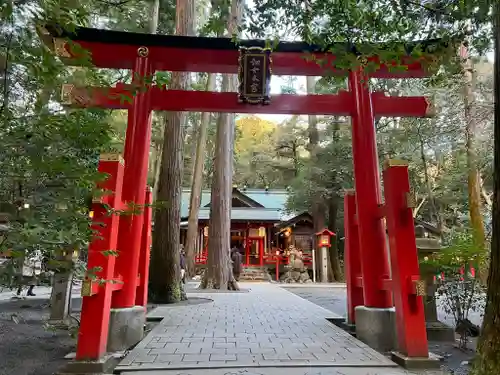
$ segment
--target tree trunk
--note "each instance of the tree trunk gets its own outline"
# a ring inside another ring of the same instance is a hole
[[[500,373],[500,323],[500,279],[500,3],[496,2],[494,6],[494,48],[495,52],[494,71],[494,94],[495,98],[494,123],[494,191],[492,219],[493,230],[492,230],[491,253],[491,260],[489,269],[487,299],[486,306],[481,335],[478,343],[477,354],[471,375],[496,375]]]
[[[188,276],[194,276],[195,272],[195,266],[194,262],[195,252],[195,247],[198,241],[198,217],[203,181],[203,173],[208,124],[209,124],[211,113],[205,111],[202,115],[197,137],[197,145],[191,191],[189,211],[188,226],[185,249],[186,253],[187,272]],[[206,89],[208,91],[213,91],[215,88],[215,74],[208,74]]]
[[[183,153],[183,146],[184,142],[183,129],[186,118],[185,112],[170,112],[166,115],[161,168],[158,184],[157,200],[165,205],[156,211],[154,224],[152,258],[151,263],[151,283],[150,288],[152,300],[156,303],[173,303],[185,298],[180,278],[180,211],[182,191]],[[177,0],[176,17],[176,35],[194,35],[195,0]],[[189,89],[189,73],[181,72],[172,73],[171,89],[184,90]]]
[[[420,154],[421,159],[424,172],[424,179],[427,192],[428,200],[430,204],[430,222],[436,221],[437,226],[441,231],[442,227],[442,222],[441,217],[438,211],[434,197],[432,186],[429,176],[429,168],[425,152],[424,145],[424,141],[421,134],[420,135],[420,128],[418,131]]]
[[[230,281],[231,265],[229,256],[230,250],[231,201],[232,189],[232,142],[234,134],[234,114],[221,113],[218,118],[217,125],[216,140],[217,144],[215,155],[214,171],[212,180],[211,201],[208,241],[208,256],[207,267],[201,287],[209,289],[228,289]],[[232,77],[225,75],[222,81],[222,91],[227,93]]]
[[[476,75],[474,72],[474,66],[466,47],[462,44],[461,49],[461,58],[464,60],[463,65],[464,72],[463,91],[463,97],[465,110],[466,130],[466,144],[468,175],[468,189],[469,213],[473,235],[474,244],[478,249],[485,250],[485,231],[481,209],[481,194],[479,174],[477,163],[476,147],[475,143],[477,123],[476,118],[476,106],[474,94],[476,83]],[[486,285],[487,266],[484,255],[477,260],[476,268],[479,272],[479,277],[482,284]]]
[[[319,142],[319,133],[317,127],[318,119],[316,115],[308,115],[308,131],[309,143],[308,147],[310,153],[315,155],[315,150]],[[316,82],[315,77],[306,77],[307,94],[311,95],[315,93],[315,86]]]
[[[148,32],[151,34],[156,34],[157,32],[158,27],[159,15],[160,1],[158,0],[152,0],[150,6],[151,6],[149,23],[148,26]]]
[[[153,197],[156,201],[158,190],[158,182],[160,177],[160,173],[162,157],[162,145],[158,144],[159,145],[155,145],[155,151],[152,159],[154,160],[153,167]]]
[[[332,275],[333,281],[340,282],[344,280],[342,269],[340,263],[338,247],[338,243],[337,236],[333,236],[331,243],[330,252],[330,262],[332,271]],[[330,199],[329,204],[329,215],[328,229],[333,232],[337,234],[336,222],[338,213],[339,201],[339,197],[335,195]]]
[[[298,177],[300,170],[300,157],[298,149],[298,145],[296,141],[293,141],[292,147],[293,167],[293,175],[296,179]]]
[[[308,134],[309,140],[308,149],[313,166],[317,157],[317,151],[319,140],[319,133],[317,127],[318,120],[316,115],[308,115]],[[322,197],[318,196],[313,197],[311,212],[313,217],[314,229],[317,232],[325,228],[325,206]],[[324,267],[323,258],[321,255],[321,249],[319,248],[315,236],[314,241],[314,250],[316,254],[315,258],[318,260],[316,264],[317,272],[320,277],[318,278],[323,281],[328,280],[328,275],[323,274]],[[315,77],[306,77],[307,94],[314,94],[315,90]]]
[[[218,118],[217,125],[214,167],[211,194],[211,203],[208,242],[208,255],[207,268],[200,286],[205,289],[229,289],[238,290],[239,288],[232,271],[232,263],[230,257],[230,241],[233,159],[233,153],[235,118],[234,114],[221,113]],[[242,13],[242,2],[238,0],[233,0],[231,4],[230,18],[228,22],[228,37],[236,32],[238,23]],[[222,82],[222,92],[236,91],[235,77],[231,75],[224,75]]]
[[[156,199],[157,193],[159,174],[161,163],[161,159],[162,155],[161,150],[161,146],[158,142],[153,142],[153,146],[154,148],[152,156],[149,162],[149,170],[153,172],[153,179],[152,183],[153,187],[153,199]],[[158,27],[159,16],[160,0],[153,0],[150,5],[150,16],[148,26],[148,32],[151,34],[156,34]],[[161,117],[161,114],[153,112],[153,116],[157,115]]]
[[[319,143],[319,133],[317,127],[318,119],[316,115],[308,115],[308,135],[309,139],[308,150],[310,153],[310,157],[313,167],[316,163],[318,143]],[[312,204],[311,213],[313,217],[313,224],[315,233],[325,228],[325,206],[322,198],[316,195],[313,199]],[[310,29],[311,21],[310,4],[310,0],[304,0],[304,7],[305,9],[303,23],[304,26],[302,38],[306,42],[310,41],[311,34]],[[314,244],[314,250],[316,253],[315,259],[317,259],[316,268],[317,273],[321,281],[328,280],[328,275],[325,275],[323,270],[325,269],[323,262],[323,258],[321,255],[321,250],[318,246],[316,235],[313,242]],[[315,89],[316,81],[315,77],[309,76],[306,79],[306,86],[307,94],[311,95],[315,93]],[[331,268],[327,266],[326,269]],[[313,172],[314,177],[315,172]]]

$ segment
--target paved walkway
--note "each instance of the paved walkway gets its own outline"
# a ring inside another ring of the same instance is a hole
[[[224,374],[238,375],[242,370],[246,374],[260,374],[257,368],[269,367],[276,368],[299,367],[301,374],[326,374],[320,367],[337,367],[339,372],[328,368],[328,374],[360,374],[344,368],[363,368],[363,375],[381,374],[389,375],[406,373],[394,367],[394,363],[327,321],[326,319],[335,317],[333,313],[272,284],[260,284],[252,283],[241,286],[252,290],[248,293],[188,293],[194,297],[211,298],[214,302],[182,307],[159,307],[154,312],[154,316],[163,315],[163,319],[138,346],[131,351],[115,370],[127,375],[138,374],[145,370],[147,375],[181,373],[186,374],[184,370],[209,369]],[[280,374],[285,372],[289,375],[289,370],[279,370]]]
[[[451,375],[447,372],[437,371],[428,371],[410,372],[395,368],[380,367],[376,368],[354,367],[272,367],[250,368],[235,368],[231,369],[225,368],[215,368],[184,370],[140,370],[123,373],[127,375]]]
[[[333,284],[283,284],[282,287],[303,298],[311,302],[327,309],[341,316],[347,316],[347,296],[345,284],[337,283]],[[439,321],[451,326],[455,325],[453,315],[446,312],[447,300],[442,296],[437,299],[437,309]],[[474,324],[481,326],[482,322],[483,310],[479,308],[474,311],[470,311],[468,317]]]

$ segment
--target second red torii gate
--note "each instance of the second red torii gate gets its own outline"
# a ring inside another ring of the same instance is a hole
[[[393,306],[390,290],[382,286],[390,279],[384,228],[380,208],[382,204],[374,118],[383,116],[420,117],[432,115],[432,104],[425,97],[391,97],[381,93],[370,93],[367,83],[369,77],[383,78],[424,77],[429,74],[422,66],[419,60],[403,57],[401,62],[382,64],[379,69],[368,75],[361,66],[348,72],[335,67],[335,56],[319,51],[317,47],[301,43],[281,42],[273,53],[273,73],[278,74],[305,75],[323,75],[326,70],[334,74],[347,74],[349,78],[349,91],[342,91],[335,95],[275,95],[268,106],[257,106],[238,103],[237,93],[225,93],[163,90],[157,87],[150,87],[133,95],[127,84],[111,88],[96,88],[82,89],[67,85],[63,88],[63,102],[78,106],[129,109],[129,115],[125,148],[125,162],[124,179],[128,181],[123,188],[124,201],[144,205],[151,127],[151,110],[255,113],[347,115],[352,117],[353,158],[357,209],[356,222],[361,250],[361,268],[363,284],[363,302],[366,307],[383,309]],[[70,34],[59,34],[51,28],[42,30],[42,38],[59,56],[69,63],[78,63],[82,48],[90,52],[90,60],[97,67],[119,69],[131,69],[135,82],[140,85],[158,70],[224,73],[236,73],[238,66],[238,48],[228,38],[202,38],[150,35],[81,28]],[[131,308],[135,303],[140,244],[144,234],[143,215],[133,215],[132,219],[120,221],[120,233],[126,233],[118,245],[122,254],[116,263],[125,286],[113,296],[112,306],[116,308]],[[97,334],[83,320],[93,320],[92,311],[85,308],[92,297],[85,297],[83,304],[87,314],[83,316],[76,359],[98,359],[104,354],[102,344],[93,350],[93,342],[103,342],[103,335],[107,335],[105,323]],[[313,60],[303,59],[306,50],[329,63],[328,68],[321,67]],[[246,46],[265,46],[265,41],[241,41]],[[393,71],[391,67],[402,63],[406,69]],[[79,49],[61,37],[68,38],[79,45]],[[426,337],[417,337],[421,346]],[[381,62],[375,55],[368,60]],[[121,100],[120,96],[127,96],[132,100]],[[420,43],[434,45],[440,41]],[[411,52],[414,44],[406,49]]]

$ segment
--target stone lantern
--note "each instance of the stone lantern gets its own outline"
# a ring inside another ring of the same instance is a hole
[[[424,300],[424,305],[426,321],[427,335],[429,341],[446,341],[455,342],[455,334],[453,328],[439,321],[437,315],[437,309],[435,296],[436,290],[436,286],[434,281],[434,277],[437,271],[431,267],[426,265],[425,267],[420,267],[421,278],[425,281],[427,289],[427,294]],[[430,235],[422,225],[415,225],[416,244],[420,260],[438,253],[441,249],[440,240],[428,236]]]
[[[53,262],[49,262],[49,268],[53,272],[52,281],[52,291],[50,300],[51,306],[49,321],[52,325],[64,327],[70,324],[69,314],[71,313],[71,298],[73,275],[73,264],[77,261],[79,254],[78,250],[60,243],[61,247],[61,250],[55,252]]]

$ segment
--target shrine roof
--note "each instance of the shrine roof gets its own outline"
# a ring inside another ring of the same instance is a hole
[[[276,209],[256,208],[232,208],[231,213],[231,221],[258,221],[279,222],[282,220],[282,216],[281,211]],[[209,220],[210,214],[210,208],[200,208],[198,219],[205,221]]]
[[[292,226],[300,222],[308,222],[313,223],[313,218],[311,214],[307,212],[304,212],[291,218],[285,221],[283,221],[277,225],[277,229],[282,229],[287,227]]]
[[[66,31],[50,25],[44,26],[53,37],[67,38],[77,41],[94,42],[106,44],[117,44],[134,45],[150,47],[160,47],[230,51],[238,50],[240,46],[251,47],[266,47],[273,43],[266,40],[258,39],[242,39],[236,44],[231,38],[165,35],[130,32],[92,28],[78,27],[73,31]],[[282,41],[273,45],[272,52],[290,53],[319,52],[342,49],[356,54],[360,47],[374,47],[381,49],[393,50],[397,47],[403,47],[408,55],[418,46],[431,53],[436,51],[436,47],[441,46],[447,47],[447,43],[440,39],[425,40],[396,43],[367,43],[356,47],[353,43],[337,42],[324,47],[299,41]]]
[[[436,226],[430,223],[417,218],[415,218],[414,221],[415,225],[420,225],[430,232],[436,235],[440,235],[442,234],[440,229]]]
[[[285,205],[288,198],[288,192],[283,189],[233,189],[233,197],[237,194],[241,194],[258,203],[262,207],[233,207],[231,215],[233,220],[252,220],[275,221],[287,220],[290,216],[285,212]],[[208,220],[210,209],[209,207],[211,196],[210,190],[203,190],[201,194],[199,220]],[[190,189],[183,189],[182,193],[181,212],[181,218],[184,219],[188,217],[189,211]]]

